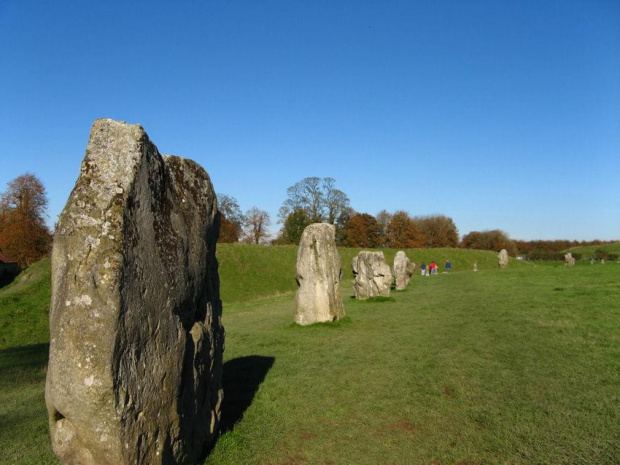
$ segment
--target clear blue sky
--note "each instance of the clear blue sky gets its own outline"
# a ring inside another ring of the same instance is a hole
[[[0,0],[0,192],[8,181],[29,170],[41,178],[48,189],[50,224],[56,220],[76,180],[92,122],[101,116],[142,124],[161,152],[195,159],[209,172],[218,192],[236,196],[243,210],[256,206],[269,211],[274,221],[289,186],[307,176],[334,177],[357,211],[375,214],[380,210],[404,209],[415,215],[441,213],[452,217],[461,232],[500,228],[516,239],[620,239],[620,1],[560,1],[325,1],[35,2],[20,0]]]

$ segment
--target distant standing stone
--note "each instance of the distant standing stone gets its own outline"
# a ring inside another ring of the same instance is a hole
[[[366,299],[377,296],[389,296],[393,279],[392,273],[385,260],[383,252],[377,252],[363,251],[353,258],[352,263],[353,272],[355,277],[354,284],[355,295],[357,299]]]
[[[575,264],[575,259],[572,255],[572,253],[568,252],[564,257],[565,261],[565,265],[570,266],[574,266]]]
[[[507,250],[503,249],[499,252],[498,257],[498,263],[500,268],[506,268],[508,265],[509,260]]]
[[[84,465],[161,464],[190,464],[198,462],[217,435],[222,397],[222,363],[224,336],[217,261],[215,255],[219,226],[216,197],[208,174],[197,164],[181,157],[160,155],[142,127],[105,119],[94,122],[79,177],[60,218],[55,234],[52,261],[52,290],[50,320],[50,348],[45,395],[53,450],[63,463]]]
[[[415,268],[415,264],[412,264],[409,259],[406,255],[404,251],[398,251],[395,256],[394,263],[394,276],[396,287],[395,285],[396,290],[405,290],[410,281]]]
[[[299,287],[296,295],[295,306],[295,323],[302,325],[309,325],[313,323],[335,321],[345,316],[344,307],[339,287],[341,274],[340,257],[335,242],[335,228],[332,224],[316,223],[306,227],[302,235],[297,255],[296,276]]]
[[[478,271],[478,265],[476,260],[473,265],[473,271],[476,272]]]

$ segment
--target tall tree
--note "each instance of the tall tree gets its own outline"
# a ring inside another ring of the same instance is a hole
[[[403,211],[398,211],[393,214],[387,229],[386,243],[388,247],[397,248],[419,248],[424,246],[424,238],[407,212]]]
[[[323,179],[324,202],[325,206],[327,223],[335,224],[337,220],[349,205],[349,199],[343,191],[335,188],[335,179],[329,177]]]
[[[382,209],[376,216],[377,221],[378,221],[381,226],[382,230],[382,234],[384,238],[387,238],[387,229],[392,219],[392,214],[387,211],[388,210]],[[386,244],[380,244],[383,248]]]
[[[424,238],[425,242],[424,246],[428,248],[439,247],[457,247],[459,243],[459,239],[458,230],[453,220],[445,215],[429,215],[431,216],[415,217],[413,220],[416,226]]]
[[[30,173],[26,173],[9,182],[6,190],[0,197],[0,248],[16,259],[21,267],[25,267],[46,255],[49,251],[51,240],[51,235],[44,221],[47,208],[47,199],[45,187],[37,177]]]
[[[311,224],[310,219],[306,211],[300,208],[297,208],[288,215],[281,230],[278,238],[273,242],[276,244],[299,244],[301,236],[306,227]]]
[[[335,223],[335,236],[336,244],[340,246],[345,246],[346,239],[345,235],[346,231],[346,227],[351,218],[357,214],[357,213],[352,207],[348,206],[342,210]]]
[[[284,202],[279,211],[278,217],[280,222],[284,223],[289,214],[293,212],[295,209],[300,208],[306,211],[311,223],[316,223],[326,221],[332,224],[336,222],[339,216],[349,204],[349,199],[343,192],[335,188],[335,180],[332,178],[307,177],[291,186],[287,190],[287,198]]]
[[[269,235],[268,226],[269,228],[271,222],[269,213],[256,207],[253,207],[247,211],[244,216],[244,238],[247,243],[260,244],[265,242]]]
[[[359,213],[353,215],[346,224],[342,232],[342,245],[349,247],[375,248],[379,246],[383,241],[381,226],[373,216],[366,213]]]
[[[224,194],[217,194],[218,202],[218,207],[221,217],[220,235],[219,236],[218,242],[237,242],[242,234],[243,230],[244,217],[237,201],[234,197]]]

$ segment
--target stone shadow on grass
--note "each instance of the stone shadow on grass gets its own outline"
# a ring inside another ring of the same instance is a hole
[[[49,349],[49,344],[37,344],[0,349],[0,385],[9,391],[11,396],[15,395],[19,390],[21,385],[28,386],[41,385],[41,395],[36,397],[36,402],[40,404],[40,410],[29,408],[25,412],[20,409],[20,403],[33,401],[31,397],[19,397],[17,401],[5,407],[5,414],[0,416],[0,437],[15,438],[19,436],[24,424],[30,423],[38,419],[41,427],[46,429],[47,421],[43,397],[43,393]]]
[[[22,372],[32,370],[43,370],[47,364],[49,353],[49,342],[42,344],[37,344],[5,348],[0,350],[0,378],[4,381],[14,381],[14,375]]]
[[[253,355],[251,356],[241,357],[230,360],[223,365],[223,377],[222,381],[224,392],[224,398],[222,406],[221,429],[221,434],[234,430],[234,425],[242,419],[245,412],[251,405],[260,385],[275,362],[275,357]]]

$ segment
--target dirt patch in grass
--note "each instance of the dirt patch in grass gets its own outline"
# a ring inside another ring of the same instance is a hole
[[[416,427],[415,425],[407,421],[401,421],[391,425],[393,430],[398,430],[410,432],[415,432],[417,428]]]
[[[311,433],[307,432],[303,432],[300,436],[300,439],[303,441],[309,441],[314,440],[317,438],[316,434]]]
[[[453,398],[455,397],[454,389],[448,386],[444,386],[442,392],[446,397]]]
[[[282,462],[278,462],[278,465],[297,465],[301,464],[306,463],[306,458],[300,455],[294,455],[294,456],[287,458],[283,461]]]

